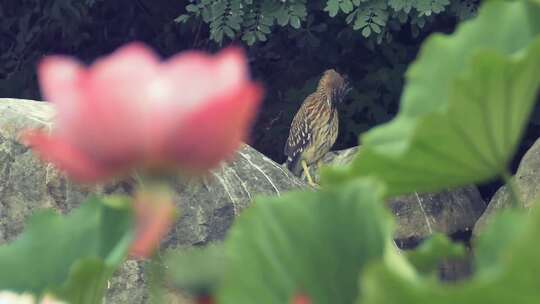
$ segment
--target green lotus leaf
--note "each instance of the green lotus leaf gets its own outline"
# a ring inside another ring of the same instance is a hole
[[[475,275],[470,279],[452,284],[441,283],[432,278],[423,276],[405,276],[391,267],[382,263],[375,263],[363,274],[361,284],[362,296],[355,302],[359,304],[409,304],[426,303],[449,304],[453,303],[468,304],[485,303],[496,304],[513,303],[528,304],[538,303],[540,296],[538,281],[540,270],[540,246],[537,241],[540,233],[540,209],[536,208],[531,215],[522,210],[514,210],[497,216],[493,221],[479,237],[477,250],[475,258],[477,267]],[[514,232],[511,237],[499,234],[505,230]]]
[[[288,193],[278,198],[260,198],[255,201],[255,205],[244,212],[238,219],[230,231],[225,243],[228,266],[218,293],[218,302],[235,304],[250,303],[289,303],[295,295],[306,295],[315,303],[352,303],[358,293],[358,275],[365,265],[369,262],[383,257],[385,247],[390,245],[391,225],[391,217],[384,208],[381,199],[383,189],[380,184],[371,180],[361,180],[318,192],[300,192]]]

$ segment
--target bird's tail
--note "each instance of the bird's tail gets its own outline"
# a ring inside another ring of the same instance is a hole
[[[301,157],[301,153],[297,153],[296,155],[290,156],[287,157],[286,164],[287,167],[294,175],[299,176],[300,176],[302,172],[301,161],[300,163]]]

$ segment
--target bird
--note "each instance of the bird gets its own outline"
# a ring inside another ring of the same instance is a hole
[[[284,153],[287,157],[286,166],[295,176],[300,176],[303,170],[310,185],[317,186],[309,173],[308,166],[319,162],[322,157],[331,149],[337,139],[339,120],[338,116],[337,105],[340,104],[351,89],[347,80],[341,75],[333,69],[327,69],[323,74],[318,83],[317,89],[305,99],[292,121],[287,140],[284,149]]]

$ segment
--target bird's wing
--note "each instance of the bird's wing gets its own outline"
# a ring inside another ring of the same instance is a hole
[[[306,98],[306,99],[299,110],[296,114],[292,122],[287,141],[284,150],[284,154],[290,157],[299,152],[301,153],[307,147],[310,145],[312,140],[311,133],[312,125],[311,127],[312,120],[309,116],[311,109],[312,100],[313,96],[311,95]]]
[[[311,145],[313,139],[312,136],[312,119],[310,115],[314,109],[315,101],[315,95],[308,96],[295,116],[291,125],[289,136],[284,149],[284,153],[287,157],[287,167],[293,172],[299,171],[299,161],[303,152]]]

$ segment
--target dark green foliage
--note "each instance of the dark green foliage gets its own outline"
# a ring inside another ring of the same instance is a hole
[[[185,7],[186,13],[179,16],[176,21],[182,23],[188,22],[192,18],[201,19],[210,26],[210,38],[220,44],[226,36],[230,39],[241,38],[247,45],[252,45],[258,41],[264,42],[275,27],[290,27],[297,30],[306,25],[307,16],[314,15],[321,11],[326,12],[330,18],[336,18],[350,26],[353,30],[359,31],[364,38],[373,38],[379,44],[384,40],[391,41],[393,32],[400,29],[403,23],[410,23],[413,27],[414,34],[418,35],[426,23],[433,20],[432,16],[440,14],[455,16],[461,19],[468,18],[475,13],[476,6],[475,2],[455,0],[451,4],[449,0],[320,0],[316,1],[292,0],[285,1],[269,0],[256,1],[248,0],[193,0]]]
[[[216,42],[221,43],[225,37],[232,39],[239,37],[249,45],[253,45],[257,40],[263,42],[267,40],[273,26],[278,25],[282,27],[289,26],[295,29],[299,29],[307,15],[306,0],[281,1],[269,0],[256,1],[250,0],[219,0],[215,1],[205,0],[193,1],[185,7],[186,13],[177,17],[176,21],[182,23],[188,22],[192,18],[198,18],[209,24],[210,32],[210,38]]]

